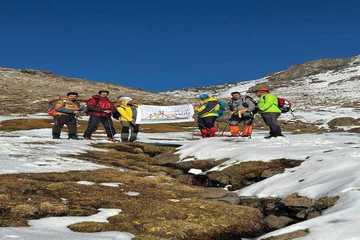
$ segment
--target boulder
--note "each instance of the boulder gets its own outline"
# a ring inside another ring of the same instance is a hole
[[[319,210],[317,211],[325,210],[335,205],[339,198],[338,196],[328,197],[324,197],[317,200],[314,205],[314,209]]]
[[[285,216],[281,216],[269,215],[264,220],[266,224],[271,230],[275,230],[280,229],[289,225],[295,222],[295,220],[291,218]]]
[[[360,120],[350,117],[341,117],[339,118],[335,118],[330,121],[327,123],[330,128],[335,128],[339,126],[356,126],[360,125]]]
[[[297,239],[303,237],[304,237],[309,234],[309,230],[307,229],[303,229],[305,230],[299,230],[289,233],[282,234],[277,236],[274,236],[263,239],[264,240],[292,240]]]
[[[312,207],[315,203],[316,202],[312,199],[302,196],[300,196],[296,194],[291,194],[282,200],[281,203],[283,203],[286,207],[291,208],[308,208]]]

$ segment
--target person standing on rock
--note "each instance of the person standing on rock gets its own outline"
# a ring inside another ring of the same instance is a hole
[[[258,104],[258,109],[266,125],[270,128],[270,132],[268,136],[264,137],[267,139],[274,137],[276,137],[283,136],[280,125],[278,121],[278,119],[281,115],[281,111],[279,107],[278,106],[278,101],[277,97],[270,93],[269,88],[266,86],[260,86],[256,91],[257,96],[259,97]]]
[[[71,139],[78,140],[77,131],[77,118],[84,109],[82,108],[78,99],[78,93],[74,92],[69,92],[66,97],[63,97],[57,100],[50,101],[51,107],[50,108],[52,112],[52,116],[54,117],[54,124],[52,130],[52,135],[53,139],[60,139],[61,131],[65,124],[68,128],[68,138]]]
[[[117,108],[116,108],[119,114],[119,118],[121,125],[121,141],[124,142],[128,142],[128,141],[132,142],[136,141],[139,130],[139,125],[136,124],[137,108],[137,106],[132,103],[133,99],[129,97],[122,96],[118,97],[118,104]]]
[[[228,106],[231,113],[231,116],[229,120],[229,125],[231,136],[235,137],[239,136],[240,132],[240,127],[239,125],[242,121],[244,124],[243,130],[240,137],[251,137],[253,129],[254,115],[256,108],[256,102],[249,96],[243,95],[239,92],[232,92],[230,101],[228,102]]]
[[[216,120],[219,116],[220,110],[220,106],[219,102],[216,97],[211,97],[207,94],[203,93],[205,94],[200,94],[198,97],[200,100],[199,104],[195,105],[194,108],[195,112],[197,115],[198,126],[200,130],[202,138],[212,137],[216,136],[217,129],[215,126]]]
[[[87,102],[87,112],[90,117],[87,128],[84,134],[84,139],[91,140],[92,135],[97,129],[98,125],[101,123],[105,130],[109,141],[115,141],[114,136],[116,132],[112,120],[112,113],[115,109],[113,104],[108,97],[110,92],[106,90],[102,90],[97,93],[99,94],[91,97]]]

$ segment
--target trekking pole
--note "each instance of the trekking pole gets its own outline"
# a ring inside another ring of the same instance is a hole
[[[293,118],[295,119],[296,118],[294,114],[294,110],[291,108],[290,107],[290,112]]]
[[[112,126],[110,119],[111,121],[111,117],[108,118],[108,122],[109,126],[108,124],[110,132],[112,136],[112,139],[114,139],[114,135],[115,135],[113,131],[113,126],[112,128],[113,124]]]

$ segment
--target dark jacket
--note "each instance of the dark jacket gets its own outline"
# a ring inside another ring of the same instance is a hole
[[[237,100],[231,99],[228,103],[229,109],[231,112],[238,113],[240,110],[245,109],[247,108],[249,112],[254,112],[254,111],[256,107],[255,103],[252,101],[250,97],[246,96],[242,96]]]

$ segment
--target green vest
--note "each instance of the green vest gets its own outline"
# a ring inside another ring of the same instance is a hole
[[[281,111],[278,106],[278,101],[277,97],[269,93],[266,94],[262,95],[261,95],[259,100],[258,103],[258,108],[260,111],[261,112],[268,112],[277,113],[281,113]]]

